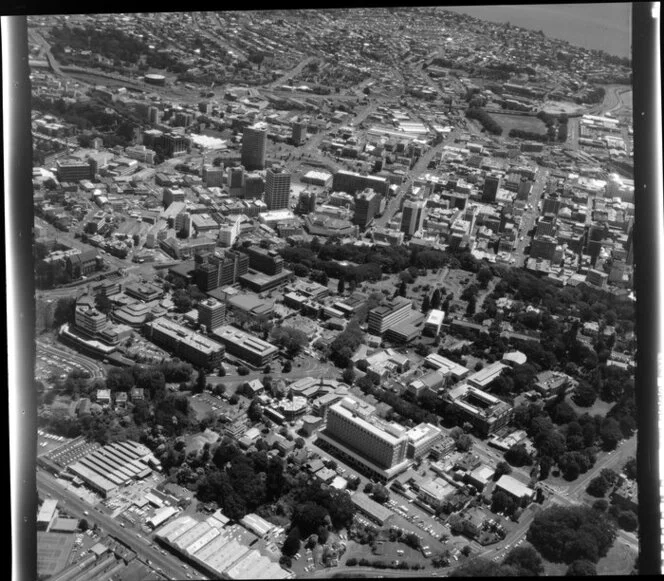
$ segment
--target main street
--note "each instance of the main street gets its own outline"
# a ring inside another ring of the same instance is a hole
[[[540,166],[537,173],[527,203],[531,208],[526,207],[521,218],[521,226],[519,230],[516,247],[513,253],[515,260],[514,266],[519,267],[524,265],[526,258],[526,254],[525,250],[530,241],[528,234],[535,225],[540,214],[538,210],[538,205],[542,198],[543,192],[547,182],[550,171]]]
[[[397,195],[389,199],[387,206],[382,216],[375,219],[374,226],[380,228],[384,227],[390,221],[400,208],[402,199],[419,176],[426,171],[430,162],[435,158],[440,155],[444,147],[452,143],[461,132],[457,129],[453,129],[445,139],[422,155],[409,173],[406,182],[401,186]]]
[[[90,513],[91,506],[75,494],[67,490],[50,474],[37,468],[37,487],[42,496],[50,496],[57,498],[62,509],[75,518],[85,518],[91,526],[97,525],[106,533],[113,536],[124,543],[134,551],[139,559],[155,570],[161,570],[168,579],[185,579],[188,575],[198,579],[205,579],[205,577],[197,573],[173,556],[166,552],[162,553],[152,541],[139,533],[130,531],[120,526],[120,522],[94,508]]]

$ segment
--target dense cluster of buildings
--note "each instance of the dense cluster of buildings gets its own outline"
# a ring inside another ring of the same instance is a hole
[[[404,22],[396,10],[314,11],[306,23],[295,13],[277,11],[267,18],[251,13],[159,14],[131,20],[112,15],[73,17],[102,31],[114,27],[187,66],[178,75],[149,73],[131,82],[151,85],[143,91],[74,84],[35,69],[32,87],[43,109],[33,113],[32,128],[37,162],[33,172],[37,283],[43,288],[88,284],[87,293],[76,292],[72,321],[59,327],[60,337],[81,350],[122,365],[176,357],[206,371],[226,371],[225,363],[262,371],[282,355],[263,322],[299,329],[307,337],[302,349],[309,357],[326,350],[351,319],[367,307],[364,343],[350,356],[357,374],[413,403],[434,398],[448,416],[504,452],[518,442],[532,450],[525,432],[510,430],[514,404],[490,392],[508,366],[523,365],[528,358],[518,350],[474,371],[435,352],[412,361],[403,348],[422,338],[437,345],[448,330],[467,338],[489,333],[489,326],[438,308],[424,309],[400,290],[368,306],[369,290],[332,291],[327,275],[306,262],[287,264],[285,247],[343,243],[360,247],[403,247],[415,251],[468,249],[475,258],[525,268],[562,286],[582,284],[620,295],[629,291],[633,273],[634,184],[629,177],[633,149],[631,125],[624,117],[570,114],[567,141],[494,138],[462,118],[470,102],[495,116],[517,114],[530,118],[557,100],[592,101],[592,83],[619,82],[624,68],[568,44],[428,8],[414,9],[409,36],[396,32]],[[431,423],[397,423],[390,405],[330,377],[307,377],[267,389],[258,377],[244,383],[238,391],[259,404],[266,417],[280,426],[297,425],[324,450],[373,480],[391,484],[430,513],[458,505],[460,489],[486,490],[496,471],[473,454],[451,456],[456,442],[445,429]],[[278,563],[284,531],[253,514],[233,524],[218,511],[204,520],[180,515],[173,506],[161,506],[147,521],[160,544],[209,575],[226,579],[294,577]],[[106,497],[149,475],[159,464],[144,446],[131,441],[60,452],[46,466]],[[87,104],[117,118],[123,110],[142,123],[124,146],[107,147],[102,136],[80,131],[52,111],[64,105]],[[119,409],[146,398],[142,388],[125,392],[98,389],[94,402],[82,397],[68,412],[78,418],[112,405]],[[575,387],[567,374],[544,370],[521,397],[552,401]],[[262,435],[242,410],[223,429],[244,450],[255,450]],[[521,506],[533,501],[535,491],[516,477],[504,474],[493,485]],[[384,524],[393,513],[361,492],[351,495],[354,506],[374,523]],[[462,510],[465,531],[473,539],[493,526],[480,509]],[[588,321],[579,327],[581,342],[616,336],[615,327]],[[310,474],[333,488],[344,489],[348,482],[330,467],[316,464]],[[272,432],[264,438],[273,453],[298,455],[293,440]],[[499,325],[501,338],[540,341],[537,332],[518,333],[505,321]],[[74,62],[114,67],[103,56],[68,50]],[[38,516],[38,526],[49,532],[56,522],[54,506],[45,502]],[[626,506],[633,507],[633,491],[627,481],[612,493]],[[630,369],[631,354],[613,350],[607,364]],[[497,313],[516,310],[516,302],[504,296],[496,301]],[[436,476],[418,476],[416,468],[426,460]],[[463,76],[472,68],[474,79],[487,77],[479,86]],[[339,268],[362,267],[349,261],[334,260]],[[297,63],[303,63],[287,80],[281,77]],[[223,83],[224,91],[207,89]]]

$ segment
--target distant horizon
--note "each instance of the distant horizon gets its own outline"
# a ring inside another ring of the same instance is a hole
[[[446,6],[449,10],[470,15],[485,21],[499,23],[509,23],[515,26],[537,31],[541,30],[549,38],[566,41],[573,45],[588,49],[602,50],[608,54],[625,58],[631,58],[631,2],[616,3],[543,4],[512,4],[502,5]]]

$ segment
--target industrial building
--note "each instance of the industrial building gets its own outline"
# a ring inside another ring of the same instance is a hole
[[[257,539],[254,535],[245,531],[241,534],[242,528],[236,529],[237,525],[227,526],[227,522],[212,515],[203,521],[197,521],[189,515],[178,518],[164,525],[155,535],[158,541],[183,557],[214,578],[229,579],[286,579],[293,578],[294,574],[284,569],[269,557],[250,547],[251,543],[246,537]],[[242,520],[252,527],[258,526],[262,520],[255,515],[246,515]],[[270,530],[264,534],[270,534],[275,527],[270,524]],[[266,528],[259,526],[260,531]]]
[[[67,471],[78,477],[88,486],[105,497],[133,481],[145,478],[151,474],[151,466],[160,466],[148,448],[137,442],[129,441],[124,442],[116,442],[91,452],[68,466]]]

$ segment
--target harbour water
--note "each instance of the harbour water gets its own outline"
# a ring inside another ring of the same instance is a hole
[[[611,55],[630,58],[631,49],[631,3],[580,3],[578,4],[550,4],[530,5],[526,4],[500,5],[449,6],[447,9],[458,12],[462,12],[481,19],[498,23],[509,22],[513,25],[537,31],[541,31],[548,37],[564,40],[574,45],[589,49],[602,50]]]

